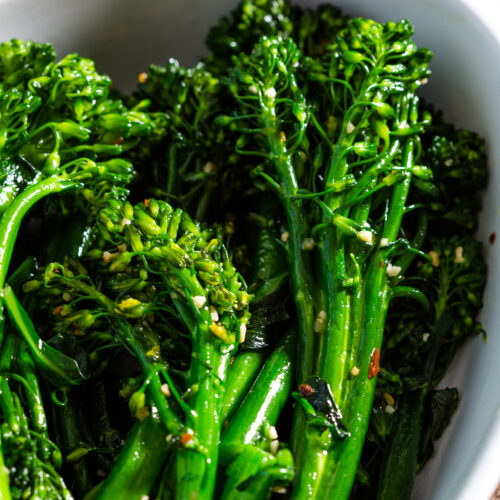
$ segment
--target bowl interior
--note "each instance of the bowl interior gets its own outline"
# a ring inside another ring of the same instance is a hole
[[[495,140],[500,134],[500,101],[497,97],[500,78],[500,48],[497,39],[460,0],[335,0],[349,14],[370,17],[380,21],[408,18],[416,28],[415,39],[419,45],[431,48],[435,55],[432,65],[433,74],[423,94],[445,111],[446,116],[458,125],[476,130],[487,138],[490,163],[490,184],[484,198],[484,208],[480,232],[489,266],[489,278],[481,317],[488,334],[487,345],[478,338],[469,342],[460,353],[442,385],[460,387],[461,401],[456,416],[439,443],[435,457],[418,477],[413,498],[465,499],[488,499],[500,479],[500,392],[498,388],[496,367],[500,353],[500,337],[495,335],[500,323],[500,285],[500,243],[489,245],[488,238],[491,233],[500,233],[500,197],[496,196],[500,186],[500,173],[493,167],[500,159],[500,141]],[[152,62],[161,64],[171,57],[178,58],[183,64],[191,64],[205,52],[203,40],[209,26],[236,4],[235,0],[166,0],[162,2],[127,0],[44,0],[0,0],[0,39],[27,38],[53,43],[60,56],[74,51],[96,60],[100,71],[108,73],[123,91],[134,89],[138,75]],[[316,3],[302,0],[303,5],[312,5]]]

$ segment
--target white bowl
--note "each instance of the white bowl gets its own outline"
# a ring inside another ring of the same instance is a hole
[[[488,341],[486,345],[478,338],[468,342],[455,361],[444,385],[459,386],[461,395],[460,405],[451,425],[439,443],[436,455],[418,477],[414,494],[414,499],[465,500],[488,500],[500,479],[500,378],[497,368],[500,364],[500,307],[496,307],[500,302],[500,239],[495,246],[488,243],[488,236],[495,231],[500,237],[500,170],[493,167],[500,162],[500,16],[494,0],[450,0],[335,0],[349,14],[371,17],[379,21],[409,19],[416,27],[415,39],[419,45],[430,47],[436,56],[432,65],[433,74],[424,94],[446,112],[446,116],[459,125],[476,130],[487,138],[490,163],[490,183],[484,198],[484,210],[480,230],[489,266],[489,276],[481,318],[488,333]],[[135,85],[137,75],[152,63],[163,63],[170,57],[176,57],[186,64],[193,63],[204,51],[203,40],[209,26],[236,4],[236,0],[142,0],[5,0],[0,0],[0,41],[12,38],[29,38],[54,44],[60,56],[74,51],[96,60],[100,71],[108,73],[122,90],[131,90]],[[303,0],[301,4],[317,4]]]

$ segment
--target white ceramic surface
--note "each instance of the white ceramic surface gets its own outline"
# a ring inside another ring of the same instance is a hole
[[[336,4],[343,7],[349,14],[371,17],[381,21],[408,18],[416,27],[415,41],[434,50],[433,75],[424,94],[446,111],[446,116],[462,126],[477,130],[487,138],[490,158],[490,184],[484,198],[484,213],[480,230],[490,270],[482,318],[489,337],[486,346],[479,338],[469,342],[454,363],[444,385],[458,385],[461,389],[461,403],[452,424],[440,441],[436,455],[417,480],[414,499],[463,500],[487,500],[500,480],[500,378],[498,370],[500,355],[500,267],[500,240],[493,246],[487,243],[490,232],[500,233],[500,139],[500,10],[497,0],[336,0]],[[150,62],[161,63],[174,56],[188,65],[204,52],[203,41],[207,28],[235,4],[235,0],[64,0],[0,0],[0,40],[12,38],[30,38],[54,44],[60,56],[73,50],[95,59],[100,70],[108,73],[124,91],[134,87],[137,74],[146,69]],[[311,5],[315,2],[303,0],[299,3]]]

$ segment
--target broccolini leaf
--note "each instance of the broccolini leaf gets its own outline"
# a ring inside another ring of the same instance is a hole
[[[334,400],[329,384],[324,380],[318,377],[310,377],[305,383],[300,385],[298,393],[293,394],[296,400],[306,408],[306,418],[311,425],[322,427],[332,427],[335,431],[338,438],[342,440],[349,437],[350,434],[342,422],[342,414]]]
[[[418,458],[419,464],[419,468],[422,468],[428,460],[432,457],[434,450],[434,442],[441,437],[444,431],[449,424],[453,415],[457,409],[459,401],[458,390],[455,388],[446,388],[432,391],[429,395],[430,401],[430,409],[425,417],[427,422],[423,425],[423,431]]]

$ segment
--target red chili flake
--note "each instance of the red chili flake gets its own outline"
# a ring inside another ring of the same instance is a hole
[[[59,305],[55,307],[52,312],[54,314],[52,315],[58,316],[62,314],[63,306],[61,305]]]
[[[370,379],[374,377],[380,372],[380,368],[379,364],[380,360],[380,350],[379,348],[375,348],[372,353],[369,369],[368,378]]]
[[[490,234],[489,239],[490,244],[493,245],[495,243],[496,239],[496,233],[494,232]]]
[[[145,199],[144,202],[144,206],[147,208],[149,208],[151,199]]]
[[[119,145],[124,142],[124,138],[122,137],[117,137],[113,143],[115,145]]]
[[[377,150],[378,153],[380,154],[384,149],[384,145],[382,144],[380,144]]]
[[[193,437],[192,434],[187,433],[183,433],[180,438],[180,443],[184,445],[191,441]]]
[[[298,386],[299,394],[302,396],[307,397],[312,395],[315,391],[312,386],[306,383],[307,384],[302,384]]]

